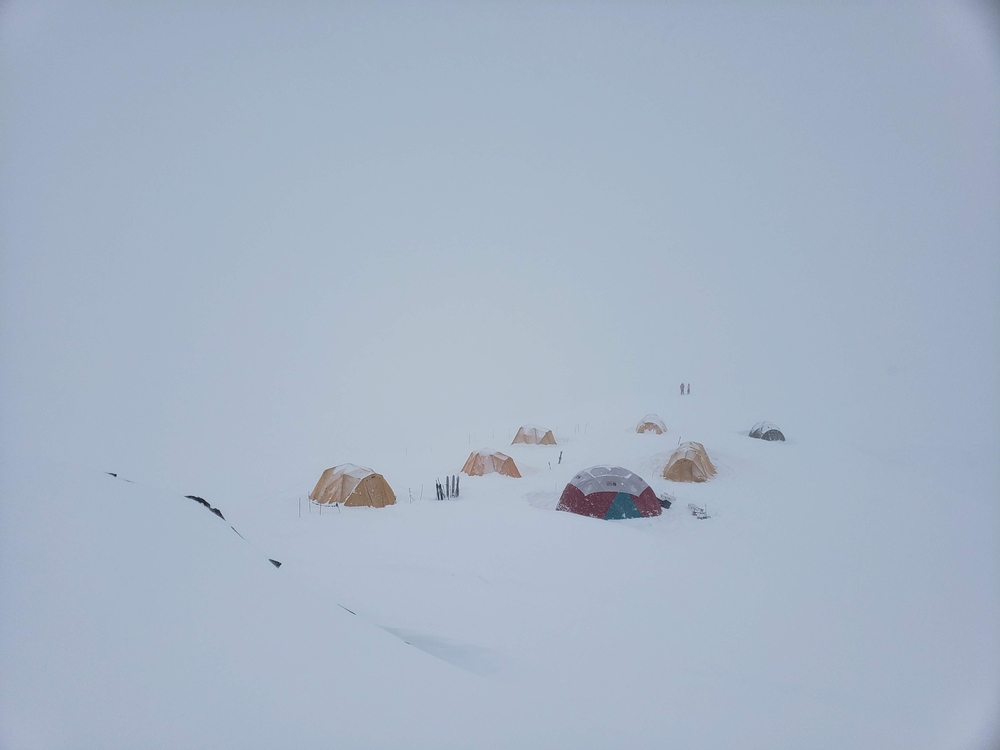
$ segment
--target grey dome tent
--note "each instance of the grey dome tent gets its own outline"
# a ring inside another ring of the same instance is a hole
[[[755,424],[749,434],[749,437],[756,438],[768,441],[785,441],[784,435],[776,425],[766,421]]]

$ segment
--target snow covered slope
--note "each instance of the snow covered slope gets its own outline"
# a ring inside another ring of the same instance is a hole
[[[457,471],[467,450],[459,441],[385,457],[379,467],[396,490],[400,504],[382,510],[298,507],[316,477],[303,475],[298,489],[266,502],[215,501],[247,541],[202,507],[182,497],[84,469],[24,460],[5,471],[3,491],[3,679],[0,722],[5,747],[662,747],[666,741],[681,747],[941,748],[986,746],[997,703],[997,598],[992,586],[990,522],[980,497],[950,489],[942,475],[883,459],[867,441],[784,422],[787,444],[751,440],[744,434],[755,419],[728,416],[738,409],[693,397],[653,404],[669,425],[665,436],[634,434],[635,413],[555,429],[558,446],[508,446],[525,478],[463,477],[460,500],[429,501],[434,476]],[[659,518],[609,522],[553,511],[561,487],[579,469],[598,462],[622,463],[678,501]],[[657,477],[664,460],[680,438],[703,441],[720,474],[704,485],[673,484]],[[687,511],[688,502],[706,507],[711,518],[699,521]],[[409,502],[409,490],[423,481],[424,501]]]
[[[391,3],[102,3],[6,0],[0,13],[0,750],[195,748],[721,748],[995,750],[1000,744],[1000,81],[997,13],[990,3]],[[658,518],[605,522],[554,511],[563,484],[593,464],[625,465],[677,502]],[[400,501],[384,509],[313,508],[305,498],[325,469],[351,462],[385,477]],[[510,454],[523,477],[463,477],[460,499],[434,501],[434,485],[481,448]],[[703,443],[719,473],[702,485],[670,485],[658,471],[681,441]],[[552,428],[557,446],[510,445],[520,424]],[[772,445],[745,436],[762,419],[779,425],[788,441]],[[652,411],[665,421],[666,435],[635,434],[637,420]],[[202,496],[226,521],[184,495]]]
[[[165,747],[389,746],[404,737],[416,744],[456,743],[453,725],[440,714],[446,704],[468,712],[471,678],[341,608],[328,590],[313,588],[295,565],[275,569],[264,555],[200,505],[177,495],[155,491],[96,472],[24,461],[5,472],[2,559],[4,602],[2,629],[2,746],[8,748]]]

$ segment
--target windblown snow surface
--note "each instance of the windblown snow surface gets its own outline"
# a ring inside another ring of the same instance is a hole
[[[367,750],[371,749],[996,750],[1000,745],[1000,44],[994,6],[976,1],[900,3],[642,3],[80,2],[0,1],[0,750]],[[554,510],[571,476],[595,464],[623,465],[677,501],[653,519],[602,521]],[[306,498],[325,469],[348,462],[383,474],[399,501],[386,509],[313,507]],[[482,448],[511,455],[523,477],[462,477],[460,498],[437,502],[434,487]],[[672,485],[657,476],[674,447],[687,440],[703,443],[719,473],[704,485]],[[558,446],[510,445],[520,424],[552,428]],[[764,419],[778,425],[788,442],[751,440],[746,433]],[[666,435],[635,434],[636,422],[653,412],[666,422]]]
[[[942,449],[939,465],[912,465],[856,430],[831,428],[696,392],[620,409],[598,408],[552,420],[559,446],[507,445],[522,417],[477,434],[432,436],[364,456],[394,487],[399,504],[385,509],[320,509],[305,498],[324,466],[276,480],[282,491],[233,483],[207,499],[224,512],[225,522],[185,497],[199,488],[154,486],[123,467],[82,466],[33,456],[7,461],[3,475],[0,724],[4,748],[317,747],[988,748],[995,737],[998,656],[991,517],[977,517],[987,485],[961,485],[962,451]],[[599,462],[625,465],[677,501],[658,518],[611,522],[554,511],[560,491],[576,471]],[[462,477],[460,499],[434,501],[434,478],[458,471],[468,452],[485,444],[513,455],[524,477]],[[657,476],[672,448],[687,438],[703,442],[720,473],[703,485],[673,484]],[[789,441],[772,443],[747,438],[748,427],[765,416],[778,422]],[[653,408],[669,425],[665,435],[634,434],[635,420]],[[698,521],[686,508],[690,502],[706,508],[710,518]],[[331,464],[360,457],[330,456]]]

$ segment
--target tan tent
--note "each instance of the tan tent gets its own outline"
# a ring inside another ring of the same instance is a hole
[[[682,443],[671,455],[661,475],[668,480],[680,482],[704,482],[715,476],[716,470],[711,462],[703,445],[694,441]]]
[[[529,425],[524,425],[519,428],[512,442],[512,445],[519,443],[532,444],[555,445],[556,441],[551,430],[547,430]]]
[[[309,497],[315,502],[321,504],[329,504],[338,503],[347,507],[361,506],[382,507],[395,504],[395,495],[383,476],[369,469],[350,464],[345,464],[325,470]]]
[[[470,476],[480,476],[490,473],[499,473],[506,476],[517,478],[521,476],[512,458],[500,452],[491,452],[487,450],[481,450],[470,455],[461,471]]]
[[[652,432],[658,435],[667,432],[667,428],[664,422],[655,414],[648,414],[637,424],[636,432],[641,433]]]

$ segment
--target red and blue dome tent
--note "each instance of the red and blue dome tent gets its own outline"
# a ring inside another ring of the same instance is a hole
[[[661,514],[661,505],[652,488],[634,472],[619,466],[595,466],[579,472],[566,486],[556,509],[591,517],[609,520],[657,516]]]

